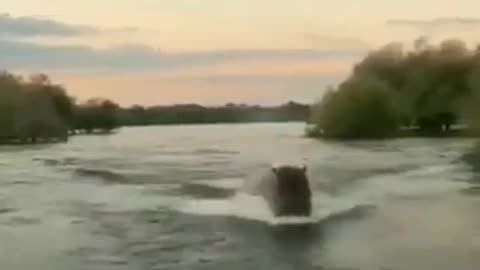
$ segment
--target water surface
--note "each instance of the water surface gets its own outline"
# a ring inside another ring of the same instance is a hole
[[[123,129],[120,133],[110,136],[77,136],[68,143],[48,146],[0,147],[0,269],[42,270],[61,269],[106,269],[253,269],[410,270],[475,270],[480,264],[480,203],[476,187],[476,174],[459,158],[474,142],[466,139],[407,139],[342,143],[303,139],[304,124],[242,124],[237,125],[173,126]],[[262,199],[237,192],[244,180],[257,176],[269,168],[271,162],[303,159],[307,161],[314,194],[314,213],[312,218],[274,219]]]

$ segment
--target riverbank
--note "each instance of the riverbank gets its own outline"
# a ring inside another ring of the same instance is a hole
[[[439,132],[425,132],[418,128],[403,128],[398,130],[393,134],[383,136],[379,137],[371,136],[373,137],[361,137],[339,138],[335,138],[324,136],[320,130],[316,129],[314,125],[307,125],[305,131],[306,137],[313,138],[318,138],[332,140],[380,140],[384,139],[407,138],[476,138],[480,136],[479,132],[475,132],[470,129],[463,127],[454,127],[448,130]]]
[[[67,143],[71,137],[76,136],[92,136],[97,135],[95,136],[106,135],[111,135],[115,134],[119,132],[118,128],[117,130],[95,130],[88,132],[83,130],[71,131],[66,135],[62,137],[40,137],[30,138],[8,137],[0,138],[0,145],[35,145],[50,144],[63,143]]]

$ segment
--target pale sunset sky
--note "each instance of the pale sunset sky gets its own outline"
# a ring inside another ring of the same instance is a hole
[[[136,104],[146,105],[180,103],[223,104],[227,102],[265,104],[278,104],[288,101],[311,102],[320,97],[326,86],[336,84],[347,76],[355,62],[362,58],[370,50],[393,41],[405,42],[408,47],[418,36],[426,36],[433,42],[447,38],[461,38],[474,45],[480,40],[480,2],[476,0],[338,0],[334,1],[312,0],[74,0],[2,0],[0,7],[0,68],[19,73],[44,72],[50,75],[53,81],[65,85],[69,92],[80,99],[91,97],[108,97],[125,106]]]

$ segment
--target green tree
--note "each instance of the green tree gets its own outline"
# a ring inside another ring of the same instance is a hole
[[[58,140],[59,139],[65,140],[68,135],[68,127],[70,123],[70,113],[73,109],[74,103],[67,95],[65,91],[62,87],[52,84],[48,76],[41,74],[31,76],[29,81],[25,81],[22,77],[16,76],[7,72],[0,73],[0,141],[5,142],[30,142]]]
[[[345,118],[344,114],[353,115],[366,103],[365,99],[373,99],[373,94],[364,88],[373,87],[359,82],[370,81],[375,77],[383,83],[391,101],[392,110],[397,116],[393,118],[400,122],[391,124],[397,126],[415,128],[421,133],[432,135],[448,134],[455,124],[465,122],[465,113],[463,113],[466,102],[470,102],[474,94],[470,78],[473,70],[480,70],[480,47],[470,50],[464,41],[453,39],[445,40],[436,46],[429,44],[427,39],[422,37],[414,41],[413,50],[405,51],[400,43],[392,43],[368,54],[363,60],[356,64],[351,75],[339,86],[338,94],[330,94],[325,96],[326,101],[321,103],[327,108],[330,103],[339,104],[344,109],[326,109],[329,113],[319,113],[319,109],[314,110],[317,115],[324,115],[317,122],[319,126],[324,125],[331,118]],[[366,121],[362,114],[348,119],[360,125]],[[361,88],[365,96],[353,98],[356,87]],[[342,116],[331,115],[331,111],[341,115]],[[357,132],[351,131],[351,136],[356,136]],[[340,92],[352,92],[348,94],[340,94]],[[329,121],[335,123],[339,121]],[[379,136],[383,136],[381,131]],[[336,101],[327,101],[332,99]]]
[[[88,133],[100,132],[103,133],[108,133],[112,131],[118,127],[118,122],[117,115],[119,110],[119,106],[111,100],[98,98],[88,100],[86,103],[77,106],[75,114],[75,129]]]
[[[395,108],[392,90],[389,84],[375,77],[364,77],[360,78],[353,78],[341,84],[337,90],[330,90],[320,102],[314,106],[313,113],[313,121],[316,125],[316,132],[325,137],[332,138],[372,138],[387,137],[393,135],[398,127],[399,115]]]
[[[13,128],[15,119],[16,109],[20,101],[20,94],[23,89],[18,79],[14,76],[6,72],[1,72],[0,75],[0,140],[14,136],[13,132]]]

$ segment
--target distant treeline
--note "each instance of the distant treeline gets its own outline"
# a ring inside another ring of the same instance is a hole
[[[224,106],[210,107],[206,107],[194,104],[177,105],[167,106],[157,106],[145,108],[141,106],[135,106],[128,108],[121,108],[118,114],[120,125],[127,126],[152,125],[185,124],[201,124],[224,123],[266,122],[306,121],[309,118],[310,106],[293,102],[288,103],[280,106],[265,107],[240,104],[228,104]]]
[[[401,43],[393,43],[370,53],[360,62],[354,66],[353,73],[336,88],[330,88],[324,98],[315,105],[311,120],[315,127],[310,130],[311,135],[333,138],[373,138],[410,135],[446,136],[459,133],[452,127],[462,125],[462,134],[476,134],[480,116],[480,47],[471,49],[461,40],[446,40],[437,45],[429,44],[425,38],[419,38],[414,42],[412,50],[405,50]]]
[[[221,107],[205,107],[198,105],[181,105],[148,107],[134,106],[127,108],[123,108],[111,100],[100,98],[95,98],[82,102],[77,102],[61,85],[53,84],[46,75],[36,74],[26,78],[6,72],[0,72],[0,143],[33,143],[59,141],[66,141],[70,135],[77,134],[109,133],[121,126],[161,125],[168,124],[185,124],[259,122],[304,121],[309,117],[309,106],[291,102],[281,106],[273,107],[267,107],[229,104]]]

